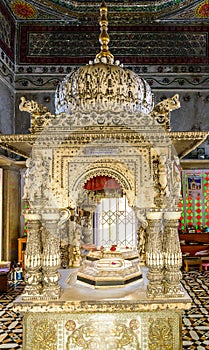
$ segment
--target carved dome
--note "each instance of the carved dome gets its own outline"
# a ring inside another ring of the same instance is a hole
[[[96,57],[94,61],[90,61],[88,65],[73,70],[62,82],[57,88],[55,96],[55,106],[56,114],[63,113],[71,114],[77,110],[87,113],[94,111],[100,111],[105,112],[109,110],[119,112],[125,111],[132,112],[141,112],[146,115],[152,111],[154,104],[153,97],[150,86],[146,81],[130,70],[122,67],[119,61],[114,62],[114,57],[109,51],[108,45],[109,41],[109,36],[107,32],[107,9],[105,4],[103,3],[100,9],[101,18],[100,21],[101,33],[99,38],[102,45],[101,51]]]

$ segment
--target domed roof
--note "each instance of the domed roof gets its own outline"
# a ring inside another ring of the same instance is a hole
[[[55,96],[55,106],[56,114],[63,113],[70,114],[78,110],[84,113],[88,113],[91,111],[108,111],[112,110],[118,112],[124,111],[133,112],[140,112],[147,114],[151,112],[154,104],[153,97],[150,86],[146,81],[130,70],[122,67],[119,61],[114,62],[114,57],[109,51],[108,45],[109,41],[109,36],[107,32],[107,8],[103,2],[100,9],[101,18],[100,23],[101,31],[100,35],[101,51],[96,57],[93,63],[91,60],[88,65],[75,69],[68,75],[64,79],[57,89]]]

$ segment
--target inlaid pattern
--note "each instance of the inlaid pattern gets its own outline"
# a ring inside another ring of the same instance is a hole
[[[114,47],[114,51],[125,57],[135,55],[158,57],[159,56],[173,56],[177,57],[182,56],[197,56],[206,57],[207,51],[207,33],[194,33],[190,32],[186,33],[166,32],[127,32],[117,32],[111,31],[111,46]],[[57,31],[43,31],[42,33],[33,31],[29,33],[29,41],[28,56],[52,56],[83,57],[83,49],[85,46],[85,56],[94,56],[95,52],[95,45],[98,41],[98,33],[91,33],[91,35],[87,32],[79,30],[79,32],[65,32],[64,37],[57,27]],[[77,43],[80,42],[80,48],[79,50]]]
[[[4,349],[15,350],[22,349],[22,317],[18,314],[14,312],[13,307],[13,302],[19,294],[21,294],[24,288],[24,283],[19,282],[11,285],[8,292],[0,292],[0,349]]]

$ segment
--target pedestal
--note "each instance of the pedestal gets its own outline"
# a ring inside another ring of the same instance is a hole
[[[186,293],[182,298],[156,300],[152,300],[146,296],[146,285],[142,282],[133,283],[133,285],[115,289],[97,290],[84,286],[79,282],[75,282],[75,276],[73,273],[71,278],[65,277],[65,280],[70,279],[71,285],[62,282],[62,287],[65,291],[59,300],[37,301],[23,301],[20,296],[15,303],[15,310],[24,315],[23,322],[24,326],[23,341],[23,350],[40,349],[46,349],[47,343],[47,350],[78,350],[87,349],[102,350],[115,349],[134,350],[139,349],[148,350],[153,349],[178,350],[182,348],[182,331],[181,324],[182,310],[191,308],[190,299]]]

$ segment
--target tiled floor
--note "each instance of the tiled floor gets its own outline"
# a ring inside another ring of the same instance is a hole
[[[9,292],[7,293],[0,292],[0,349],[6,349],[13,350],[22,349],[22,317],[18,314],[13,311],[13,301],[22,291],[24,287],[20,282],[10,286]]]
[[[209,272],[205,271],[201,273],[198,271],[192,271],[187,273],[183,273],[183,278],[182,283],[192,299],[192,305],[191,309],[183,312],[183,330],[182,334],[183,338],[183,350],[204,350],[209,349]],[[22,320],[21,316],[13,311],[13,300],[22,292],[24,285],[20,283],[10,286],[9,293],[0,293],[0,349],[4,349],[15,350],[22,349]]]
[[[183,349],[194,350],[202,350],[209,349],[209,271],[205,271],[201,273],[197,271],[192,271],[188,273],[184,273],[184,277],[182,282],[184,287],[192,299],[192,306],[190,310],[184,311],[183,316]]]

